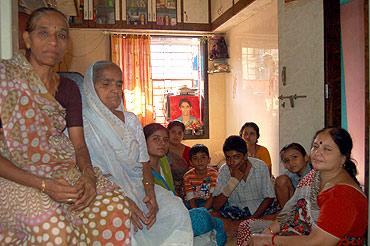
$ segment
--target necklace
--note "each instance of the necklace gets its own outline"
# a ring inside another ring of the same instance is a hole
[[[53,74],[49,82],[49,84],[47,88],[50,94],[52,94],[54,97],[56,93],[57,92],[60,81],[59,76],[57,73],[53,73]]]
[[[323,189],[328,188],[334,185],[335,183],[332,182],[336,179],[336,178],[340,176],[341,172],[340,172],[334,176],[330,178],[326,181],[325,182],[322,180],[322,176],[320,179],[321,183],[320,181],[320,190],[325,190]]]
[[[256,147],[256,144],[254,148],[248,148],[248,156],[251,157],[256,157],[257,145]]]

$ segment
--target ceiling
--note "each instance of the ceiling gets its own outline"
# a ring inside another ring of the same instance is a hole
[[[274,7],[276,7],[276,0],[256,0],[248,6],[243,9],[238,13],[231,18],[226,22],[220,26],[214,31],[217,33],[224,33],[228,31],[234,27],[242,23],[247,21],[256,15],[263,12],[264,13],[273,15],[276,11],[274,11]],[[265,11],[268,10],[270,11]]]

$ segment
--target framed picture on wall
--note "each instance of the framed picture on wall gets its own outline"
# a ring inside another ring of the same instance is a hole
[[[127,24],[134,25],[143,25],[147,24],[148,20],[148,0],[127,0]]]
[[[169,96],[168,116],[171,121],[176,120],[181,121],[185,126],[185,135],[203,135],[204,131],[204,125],[202,117],[200,96],[192,95],[179,95],[175,96]]]
[[[177,24],[177,5],[176,7],[177,1],[175,0],[156,0],[156,15],[157,21],[156,19],[156,24],[159,25],[173,26]]]

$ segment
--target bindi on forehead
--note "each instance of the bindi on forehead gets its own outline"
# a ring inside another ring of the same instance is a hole
[[[62,31],[68,32],[68,28],[67,28],[64,26],[60,26],[53,24],[55,25],[37,25],[35,26],[35,30],[49,30]]]

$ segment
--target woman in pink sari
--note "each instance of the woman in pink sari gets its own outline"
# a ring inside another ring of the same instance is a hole
[[[68,22],[64,15],[56,9],[42,8],[32,12],[23,36],[27,49],[26,57],[19,54],[8,60],[0,60],[0,114],[2,126],[0,132],[0,245],[90,245],[95,244],[130,245],[130,214],[128,202],[117,186],[102,176],[98,169],[92,169],[88,151],[84,140],[82,126],[77,123],[83,117],[69,117],[81,111],[81,100],[77,86],[70,81],[61,80],[53,69],[61,60],[67,47],[68,35]],[[67,122],[69,137],[63,134]],[[69,98],[70,94],[77,97]]]

